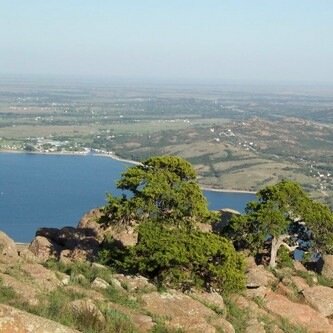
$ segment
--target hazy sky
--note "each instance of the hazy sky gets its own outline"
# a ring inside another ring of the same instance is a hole
[[[48,74],[89,75],[106,77],[180,79],[215,81],[224,80],[333,82],[333,0],[88,0],[0,0],[0,74]]]

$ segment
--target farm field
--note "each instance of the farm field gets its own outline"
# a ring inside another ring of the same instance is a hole
[[[88,152],[111,153],[127,159],[141,160],[153,155],[164,154],[176,154],[188,159],[197,169],[200,182],[203,186],[226,189],[255,191],[265,185],[286,178],[297,180],[316,197],[333,205],[333,87],[300,87],[294,86],[250,87],[233,85],[205,86],[192,86],[152,84],[132,86],[105,82],[73,82],[33,80],[1,79],[0,84],[0,150],[5,151],[72,152]]]

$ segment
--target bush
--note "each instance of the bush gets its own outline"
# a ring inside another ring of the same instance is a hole
[[[278,266],[279,268],[290,267],[288,268],[293,268],[293,259],[289,250],[284,247],[280,247],[280,248],[278,251]]]
[[[127,251],[123,257],[116,264],[129,273],[139,273],[165,286],[177,287],[185,290],[195,286],[227,292],[240,289],[244,286],[243,261],[241,255],[236,252],[230,242],[224,238],[214,234],[204,233],[193,229],[172,227],[150,222],[147,222],[140,225],[139,230],[139,240],[137,245]]]

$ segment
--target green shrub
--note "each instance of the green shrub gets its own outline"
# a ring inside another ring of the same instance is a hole
[[[0,277],[0,303],[8,304],[12,305],[11,303],[15,302],[15,301],[18,297],[18,296],[14,290],[14,289],[10,287],[4,286],[2,281]]]
[[[290,251],[286,248],[282,246],[278,251],[278,267],[281,268],[287,267],[292,268],[293,268],[293,260]]]
[[[152,279],[163,285],[177,287],[183,289],[189,289],[193,286],[203,287],[208,289],[212,288],[220,291],[227,292],[240,289],[244,286],[243,261],[241,255],[236,252],[230,242],[224,238],[214,234],[205,233],[192,229],[171,227],[151,222],[147,222],[140,225],[139,230],[139,240],[137,245],[127,251],[121,259],[114,262],[124,270],[131,273],[139,273]]]

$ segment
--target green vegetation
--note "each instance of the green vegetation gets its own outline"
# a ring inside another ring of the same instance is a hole
[[[158,225],[151,222],[147,222],[139,226],[139,241],[137,245],[130,249],[123,262],[120,266],[125,268],[129,272],[141,274],[155,280],[159,283],[171,287],[177,287],[184,290],[188,290],[195,286],[207,289],[214,289],[224,293],[241,289],[244,285],[243,262],[241,256],[236,253],[231,243],[226,239],[214,234],[207,234],[188,228],[171,228],[167,226]]]
[[[243,264],[241,256],[237,254],[230,242],[221,236],[202,232],[198,230],[197,223],[207,223],[217,219],[216,213],[209,212],[206,201],[196,181],[196,173],[190,164],[181,158],[172,156],[165,156],[152,158],[137,166],[131,168],[123,174],[118,187],[132,192],[132,196],[117,198],[110,195],[108,204],[105,208],[105,216],[101,222],[108,224],[117,223],[125,226],[131,223],[139,223],[138,232],[138,242],[133,248],[113,251],[114,245],[109,253],[109,261],[118,269],[133,273],[139,273],[157,281],[161,285],[173,286],[183,289],[189,289],[194,286],[198,286],[208,289],[215,289],[225,292],[241,289],[244,284]],[[103,252],[103,257],[107,259],[107,253]]]
[[[111,195],[108,196],[108,204],[105,208],[105,214],[111,218],[105,222],[111,224],[114,220],[123,224],[128,224],[131,220],[140,221],[152,221],[176,224],[183,223],[192,224],[195,222],[202,222],[209,223],[210,219],[218,218],[215,214],[208,211],[207,202],[196,180],[196,173],[192,166],[182,158],[174,156],[164,156],[151,158],[145,161],[140,165],[132,167],[123,173],[122,177],[118,183],[118,189],[129,191],[133,194],[129,199],[125,196],[120,198],[116,198]]]
[[[155,155],[178,155],[191,161],[200,176],[200,183],[205,186],[256,191],[264,186],[278,182],[283,178],[292,179],[298,182],[315,197],[324,200],[333,207],[332,140],[333,136],[332,117],[333,95],[327,91],[324,95],[318,94],[318,90],[307,87],[306,91],[299,87],[288,87],[288,92],[271,87],[255,92],[244,87],[230,86],[201,87],[161,86],[157,85],[136,87],[110,85],[100,82],[96,85],[89,83],[71,84],[51,81],[47,84],[26,80],[23,86],[21,81],[3,79],[0,83],[2,93],[0,97],[0,150],[23,150],[41,152],[82,152],[92,150],[98,152],[112,152],[122,157],[140,161]]]
[[[234,218],[229,225],[225,227],[222,233],[233,240],[236,248],[243,249],[249,249],[257,255],[268,248],[269,264],[272,268],[276,266],[277,253],[282,245],[291,252],[298,248],[306,250],[312,250],[316,253],[332,253],[333,245],[333,215],[327,206],[311,200],[297,183],[284,180],[275,185],[266,187],[258,192],[258,201],[254,201],[247,204],[246,210],[246,214]],[[287,260],[285,254],[283,259]]]

